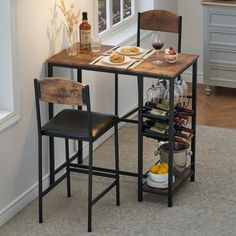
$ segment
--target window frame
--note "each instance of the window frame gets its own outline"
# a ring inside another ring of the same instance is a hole
[[[10,0],[10,6],[9,10],[10,12],[10,16],[8,20],[10,20],[10,27],[11,27],[9,35],[11,40],[9,47],[9,49],[11,53],[11,65],[9,66],[11,70],[10,74],[11,74],[10,78],[11,82],[11,91],[9,94],[9,104],[4,105],[8,108],[0,108],[0,132],[4,131],[6,129],[15,123],[20,120],[20,101],[19,96],[20,92],[19,83],[16,78],[15,73],[16,69],[15,56],[15,29],[14,31],[15,23],[15,15],[14,0]],[[7,78],[2,78],[5,79]]]
[[[132,13],[131,16],[128,17],[124,19],[123,16],[123,4],[121,4],[121,21],[113,25],[113,16],[112,18],[113,13],[112,4],[112,0],[106,0],[106,13],[108,25],[107,23],[107,29],[99,33],[99,35],[102,39],[106,39],[109,35],[109,37],[115,34],[123,29],[127,27],[136,21],[137,17],[137,10],[138,8],[135,0],[131,0]],[[97,14],[95,14],[98,19],[98,4],[96,10]],[[99,23],[98,21],[97,19],[97,23]],[[124,0],[119,0],[122,1]]]

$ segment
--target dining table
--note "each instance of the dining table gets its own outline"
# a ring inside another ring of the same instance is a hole
[[[191,166],[190,171],[184,176],[184,180],[191,179],[191,181],[195,181],[196,129],[196,105],[197,65],[198,55],[179,53],[177,62],[171,64],[164,60],[164,51],[160,54],[164,62],[160,65],[156,65],[151,62],[155,60],[155,51],[151,49],[145,49],[140,57],[133,56],[125,65],[116,65],[103,62],[104,58],[114,53],[120,46],[105,45],[101,45],[101,52],[83,51],[78,50],[78,55],[74,56],[68,56],[66,50],[59,52],[46,60],[48,77],[53,77],[55,73],[54,69],[59,67],[64,68],[76,69],[77,73],[77,82],[83,82],[82,71],[92,71],[109,73],[114,74],[114,114],[118,116],[118,87],[119,75],[128,75],[137,80],[138,94],[138,106],[134,109],[123,116],[119,117],[120,122],[128,122],[137,124],[138,128],[137,140],[138,146],[137,161],[138,167],[136,172],[132,172],[120,170],[120,174],[137,177],[138,190],[137,197],[138,201],[143,201],[144,183],[143,156],[144,147],[143,146],[143,122],[144,118],[142,114],[144,99],[143,93],[144,87],[144,79],[147,78],[169,80],[169,131],[168,135],[169,143],[169,160],[168,189],[165,191],[168,196],[168,206],[171,207],[174,190],[178,188],[173,182],[173,164],[174,142],[174,127],[173,123],[174,115],[174,87],[175,79],[179,77],[188,69],[192,68],[191,95],[191,108],[193,112],[191,126],[194,134],[191,141]],[[55,169],[55,155],[54,138],[49,138],[50,182],[51,190],[61,179],[55,180],[55,175],[65,167],[65,162]],[[71,162],[78,158],[78,163],[82,164],[83,153],[82,142],[78,140],[78,152],[69,158]],[[54,109],[52,104],[49,104],[49,120],[54,116]],[[128,118],[136,112],[138,113],[136,120]],[[102,171],[98,167],[94,167],[95,170]],[[179,186],[184,181],[180,181]],[[77,108],[82,110],[82,107]]]

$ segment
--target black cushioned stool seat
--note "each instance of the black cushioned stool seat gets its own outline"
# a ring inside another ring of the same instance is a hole
[[[87,111],[64,109],[54,117],[45,125],[42,128],[43,134],[50,136],[58,137],[62,137],[66,136],[72,139],[76,139],[80,138],[85,140],[89,139],[88,126],[88,120]],[[106,131],[112,127],[117,123],[118,117],[114,115],[94,112],[91,112],[92,126],[92,135],[95,140],[102,135]]]

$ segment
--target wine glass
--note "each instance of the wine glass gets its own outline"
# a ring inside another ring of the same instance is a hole
[[[154,63],[152,64],[159,65],[163,63],[160,59],[160,50],[164,45],[164,36],[163,32],[157,31],[155,32],[153,32],[151,38],[152,47],[157,51],[157,60],[152,62]]]

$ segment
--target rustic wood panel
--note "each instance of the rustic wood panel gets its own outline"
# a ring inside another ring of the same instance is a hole
[[[114,67],[107,67],[106,65],[102,66],[92,65],[88,64],[97,58],[113,46],[103,45],[100,53],[94,53],[90,51],[85,52],[81,52],[76,56],[72,57],[67,55],[65,50],[51,57],[46,61],[49,63],[71,67],[80,67],[84,69],[96,69],[101,72],[103,68],[111,70],[115,73],[116,72],[121,72],[127,73],[127,71],[134,75],[139,75],[155,77],[160,77],[160,76],[164,77],[175,78],[188,67],[194,62],[198,59],[198,55],[183,54],[179,54],[179,58],[178,62],[174,64],[170,64],[165,61],[164,57],[164,53],[162,51],[160,54],[164,63],[160,65],[156,65],[152,64],[152,61],[156,60],[156,54],[154,54],[150,57],[143,61],[143,62],[133,69],[122,69]]]
[[[177,54],[179,55],[178,60],[176,63],[171,64],[166,61],[164,57],[164,52],[160,52],[160,57],[163,62],[162,64],[158,65],[153,64],[152,62],[156,60],[157,58],[156,54],[154,54],[139,65],[133,69],[136,73],[137,72],[143,73],[148,76],[148,74],[153,75],[157,74],[156,75],[160,77],[165,77],[174,78],[178,77],[179,74],[191,65],[196,61],[198,57],[197,55],[183,54]]]
[[[85,87],[83,84],[67,79],[55,77],[47,77],[49,78],[44,78],[40,80],[38,80],[40,87],[41,100],[51,103],[63,104],[70,105],[77,105],[82,106],[87,105],[83,102],[82,93],[82,92]]]
[[[149,10],[151,11],[147,11],[140,14],[140,28],[144,30],[150,30],[167,32],[178,33],[179,29],[179,16],[171,12],[163,10]]]

